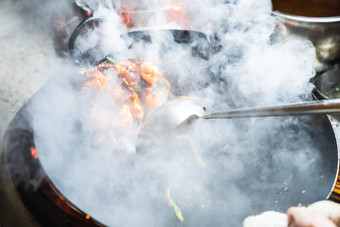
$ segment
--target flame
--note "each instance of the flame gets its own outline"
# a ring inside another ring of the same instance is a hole
[[[180,4],[175,4],[170,8],[174,11],[177,12],[181,10],[182,8]]]
[[[58,36],[62,36],[65,31],[65,26],[66,26],[65,22],[61,21],[63,20],[56,20],[58,19],[54,20],[54,25],[57,31]]]
[[[132,26],[131,19],[131,15],[127,12],[122,12],[121,15],[121,19],[122,23],[126,25],[127,27],[131,27]]]
[[[36,151],[35,147],[30,147],[31,155],[34,159],[38,159],[38,155]]]
[[[56,19],[55,21],[54,19],[54,23],[57,25],[65,25],[65,23],[63,21],[59,20]]]

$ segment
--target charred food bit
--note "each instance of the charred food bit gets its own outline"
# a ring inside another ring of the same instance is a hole
[[[100,91],[105,86],[110,89],[112,89],[112,97],[115,102],[122,106],[120,113],[121,116],[125,116],[123,125],[130,125],[130,116],[127,112],[128,108],[135,122],[138,122],[144,118],[145,111],[159,106],[165,103],[171,97],[170,86],[169,82],[161,76],[161,72],[158,67],[153,64],[146,62],[141,63],[137,60],[133,61],[122,61],[118,63],[110,57],[106,57],[105,61],[90,69],[82,69],[78,72],[86,77],[81,85],[83,90],[94,88]],[[107,87],[112,72],[110,69],[114,70],[113,76],[117,76],[118,81],[114,79],[109,83],[114,82]]]
[[[124,99],[126,96],[127,91],[120,85],[114,84],[116,85],[113,85],[112,89],[112,93],[111,93],[113,98],[116,103],[123,104],[127,101]]]
[[[147,85],[144,89],[143,104],[148,108],[155,108],[163,104],[173,97],[170,91],[170,83],[163,77],[162,76],[160,70],[155,66],[150,66],[150,63],[143,63],[140,68],[141,68],[141,78],[142,78],[144,82],[145,80]],[[154,68],[152,69],[150,71],[150,68]],[[148,72],[150,73],[145,73]]]
[[[112,63],[107,61],[105,61],[101,63],[96,66],[96,68],[97,70],[102,72],[106,69],[114,68],[115,64]]]
[[[87,80],[84,84],[82,88],[83,90],[86,89],[93,87],[95,87],[98,89],[96,90],[101,90],[102,88],[108,84],[108,79],[99,71],[91,71],[87,73],[87,74],[88,79]]]
[[[143,102],[146,107],[152,109],[150,108],[155,108],[163,104],[167,101],[168,97],[168,95],[163,92],[159,89],[155,89],[154,87],[148,87],[146,88],[145,89],[145,94],[143,98]]]
[[[123,104],[118,113],[118,119],[120,120],[114,121],[113,122],[113,127],[119,129],[124,129],[128,128],[132,126],[134,122],[133,117],[131,113],[130,107],[126,104]]]
[[[131,62],[125,61],[115,64],[114,67],[116,69],[117,73],[118,76],[122,78],[123,82],[128,86],[131,86],[137,83],[138,79],[137,68],[135,64]]]
[[[141,120],[144,116],[144,111],[140,100],[136,92],[133,88],[129,87],[129,91],[131,92],[130,98],[131,102],[131,112],[135,119],[137,120]]]
[[[140,65],[140,69],[141,73],[140,74],[142,78],[152,86],[158,81],[161,74],[161,73],[158,67],[153,64],[146,62],[145,62]]]

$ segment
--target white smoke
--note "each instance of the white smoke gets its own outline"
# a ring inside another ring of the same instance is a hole
[[[180,225],[172,209],[167,204],[165,194],[166,187],[170,189],[171,196],[182,210],[185,226],[238,226],[245,216],[268,209],[284,209],[302,197],[302,201],[314,200],[313,192],[302,196],[301,192],[312,183],[307,180],[299,185],[294,185],[303,175],[307,178],[314,175],[321,181],[318,170],[306,174],[306,169],[317,166],[318,150],[305,126],[300,125],[309,118],[284,117],[279,118],[198,121],[186,135],[169,141],[162,146],[160,152],[149,157],[141,157],[134,152],[140,125],[124,130],[113,128],[118,118],[118,105],[112,99],[110,87],[100,92],[88,90],[83,91],[77,86],[82,76],[78,72],[80,67],[71,62],[56,66],[55,75],[44,87],[37,101],[34,123],[35,141],[41,162],[52,182],[70,201],[99,221],[110,226],[171,226]],[[211,1],[197,2],[181,1],[187,20],[183,25],[176,23],[184,28],[207,32],[209,45],[216,43],[215,51],[207,52],[197,33],[193,34],[193,42],[187,45],[174,42],[172,31],[151,30],[152,44],[134,43],[132,38],[123,38],[128,29],[120,22],[119,7],[132,4],[140,9],[168,6],[173,3],[161,1],[115,2],[112,6],[106,1],[78,1],[77,5],[94,10],[93,16],[105,19],[92,33],[77,42],[77,49],[96,48],[100,50],[95,59],[110,54],[117,60],[126,60],[134,57],[155,63],[163,70],[163,74],[169,81],[175,96],[190,95],[201,101],[210,111],[227,108],[274,104],[304,100],[310,96],[311,88],[308,80],[313,76],[314,47],[308,42],[290,39],[274,43],[271,39],[277,21],[271,14],[271,5],[269,0]],[[150,18],[152,26],[159,23],[175,23],[157,15]],[[199,57],[194,54],[192,46],[197,48]],[[113,73],[110,81],[116,80]],[[197,154],[203,162],[197,161]],[[306,165],[299,168],[301,162]],[[286,186],[291,191],[285,192]]]

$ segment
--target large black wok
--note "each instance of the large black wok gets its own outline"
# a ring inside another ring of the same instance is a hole
[[[188,226],[238,226],[246,216],[269,210],[284,211],[292,205],[306,205],[322,199],[336,199],[338,194],[333,191],[338,172],[338,148],[332,127],[326,114],[317,116],[281,117],[251,121],[244,119],[213,122],[202,122],[197,126],[207,129],[202,136],[208,136],[212,129],[217,132],[218,138],[197,142],[206,164],[205,168],[196,170],[169,186],[176,201],[181,208],[185,219],[184,224]],[[117,179],[128,179],[124,184],[118,183],[119,188],[115,188],[114,178],[106,176],[104,184],[96,179],[80,179],[87,182],[89,190],[70,184],[64,186],[65,175],[63,175],[70,166],[77,163],[77,157],[82,157],[82,151],[73,149],[71,158],[69,150],[59,151],[63,159],[71,159],[63,167],[59,177],[48,158],[50,150],[48,145],[41,145],[45,138],[41,132],[36,132],[33,126],[36,115],[35,109],[39,108],[42,100],[49,98],[48,92],[54,82],[48,82],[18,113],[10,124],[2,143],[9,165],[13,181],[16,185],[26,206],[46,225],[63,226],[67,223],[78,226],[118,225],[135,225],[172,226],[181,225],[167,205],[163,195],[164,184],[162,172],[158,168],[157,161],[172,168],[173,160],[179,147],[165,147],[165,155],[157,155],[142,159],[132,154],[124,163],[123,170],[135,169],[130,176],[124,174],[132,173],[127,171],[116,172]],[[174,30],[164,30],[168,38],[172,36],[174,42],[187,48],[204,61],[209,61],[209,57],[222,48],[217,42],[217,37],[212,38],[198,32]],[[138,31],[127,34],[135,41],[132,45],[152,43],[152,35],[155,31]],[[181,82],[169,79],[176,95],[180,95],[183,90],[193,92],[208,85],[203,81],[198,88],[181,88]],[[211,83],[218,82],[221,93],[226,91],[222,88],[228,83],[214,74],[207,74],[210,78]],[[138,197],[134,197],[135,192],[128,189],[135,182],[140,182],[141,178],[145,183],[139,185]],[[106,205],[89,207],[81,202],[94,192],[91,203]],[[30,155],[30,146],[37,146],[38,159],[33,159]],[[177,165],[182,172],[194,166],[190,162],[188,166]],[[183,182],[184,179],[192,179],[198,187],[191,188],[189,182]],[[61,101],[53,104],[53,108],[58,109],[62,107]],[[195,138],[203,138],[192,130],[190,137]],[[75,137],[84,135],[75,126]],[[177,169],[173,169],[171,179],[176,178]],[[75,146],[81,148],[85,147],[79,140]],[[230,134],[231,130],[239,129],[241,133]],[[70,98],[69,94],[64,94],[59,100]],[[101,188],[112,188],[111,193],[107,193]],[[59,142],[58,134],[50,141]],[[124,204],[132,204],[130,212]],[[87,212],[91,215],[90,220],[86,218]],[[145,163],[149,168],[145,171]],[[157,182],[155,187],[151,182]],[[75,172],[70,169],[69,174]],[[128,213],[121,213],[122,209]],[[227,97],[226,102],[230,101]],[[39,139],[34,138],[38,135]],[[177,183],[178,187],[173,186]]]

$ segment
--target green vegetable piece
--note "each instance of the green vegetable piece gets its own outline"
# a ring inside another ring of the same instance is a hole
[[[117,64],[117,61],[116,61],[112,58],[108,56],[105,58],[112,63]]]
[[[84,68],[80,68],[82,69],[79,69],[78,73],[79,71],[79,74],[84,75],[86,71],[86,69]]]
[[[178,219],[179,220],[182,222],[184,221],[184,219],[182,215],[182,213],[180,209],[177,205],[173,199],[172,200],[174,212],[176,216]]]

